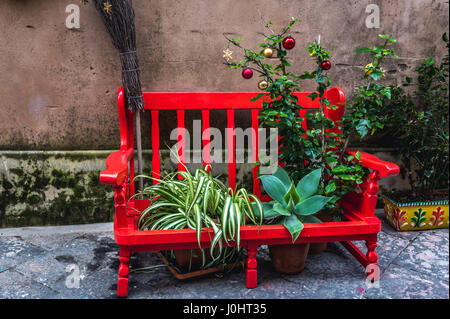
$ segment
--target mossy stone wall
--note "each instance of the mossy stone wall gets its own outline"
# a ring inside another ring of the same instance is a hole
[[[105,167],[105,160],[110,151],[8,151],[0,151],[0,228],[13,227],[78,224],[113,221],[114,211],[113,190],[111,186],[99,184],[99,174]],[[250,191],[252,190],[252,164],[238,164],[237,169],[237,187],[244,187]],[[381,180],[381,191],[404,188],[406,184],[399,176]],[[162,173],[175,170],[176,166],[170,159],[168,152],[162,152]],[[221,178],[226,184],[228,177],[226,164],[215,164],[213,168],[213,174]],[[151,160],[152,156],[150,151],[144,151],[144,174],[151,175]],[[396,162],[396,156],[385,152],[375,154],[381,158]],[[188,168],[192,171],[201,165],[188,164]],[[149,185],[152,180],[146,180],[144,185]]]
[[[106,156],[102,155],[61,154],[49,152],[9,152],[1,154],[2,166],[0,170],[0,227],[10,227],[48,225],[77,224],[112,221],[114,216],[113,195],[112,188],[99,183],[99,173],[103,169]]]

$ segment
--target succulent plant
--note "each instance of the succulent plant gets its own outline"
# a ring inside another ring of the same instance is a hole
[[[273,201],[263,204],[264,219],[268,219],[274,222],[285,226],[292,236],[293,244],[297,239],[304,227],[303,223],[317,223],[322,221],[314,215],[325,207],[325,205],[333,198],[320,195],[317,195],[321,176],[321,169],[314,170],[302,178],[295,187],[292,180],[283,168],[278,167],[273,175],[263,175],[259,177],[263,184],[265,191],[272,197]]]

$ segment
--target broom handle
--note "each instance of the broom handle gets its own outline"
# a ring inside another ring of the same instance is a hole
[[[138,175],[142,175],[143,171],[142,166],[143,161],[142,160],[142,148],[141,135],[141,131],[140,110],[137,110],[134,112],[135,116],[136,137],[136,138],[138,161]],[[143,189],[143,181],[142,177],[138,177],[138,191],[142,191]]]

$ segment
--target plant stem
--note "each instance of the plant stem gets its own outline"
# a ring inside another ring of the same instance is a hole
[[[322,150],[322,163],[323,165],[321,171],[321,187],[324,188],[324,178],[323,173],[326,161],[325,160],[326,146],[325,135],[325,131],[324,120],[325,116],[323,100],[323,96],[321,94],[320,99],[321,121],[321,130]]]

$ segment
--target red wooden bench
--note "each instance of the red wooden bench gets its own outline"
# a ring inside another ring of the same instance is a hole
[[[120,261],[117,292],[118,296],[128,296],[129,263],[131,252],[198,248],[195,230],[138,231],[137,226],[138,214],[132,208],[142,211],[149,204],[148,200],[133,199],[128,201],[129,197],[135,192],[134,184],[129,181],[134,178],[134,140],[133,113],[125,108],[124,92],[122,88],[118,90],[118,106],[120,130],[120,150],[109,155],[106,161],[106,169],[100,175],[100,182],[114,186],[115,217],[114,226],[115,239],[120,248]],[[342,205],[345,210],[343,222],[326,222],[318,224],[306,224],[296,243],[315,242],[341,242],[344,246],[364,267],[377,264],[377,235],[381,227],[380,220],[374,216],[377,198],[379,178],[399,174],[399,167],[395,164],[386,162],[366,153],[362,153],[361,163],[373,171],[363,185],[364,192],[356,194],[348,194]],[[179,133],[183,135],[185,124],[185,110],[202,110],[202,131],[208,130],[210,114],[216,110],[227,110],[227,128],[235,128],[235,110],[249,110],[253,129],[252,140],[253,154],[257,154],[258,144],[258,114],[262,102],[249,102],[258,93],[252,92],[189,92],[185,93],[147,92],[143,94],[146,110],[150,110],[151,118],[151,143],[153,151],[152,170],[155,177],[160,174],[160,163],[159,118],[167,110],[176,110]],[[245,226],[241,228],[241,246],[247,247],[246,276],[246,286],[254,289],[257,285],[257,262],[256,257],[258,245],[275,244],[291,244],[292,240],[290,233],[281,225],[265,225],[258,232],[258,226]],[[345,98],[344,93],[340,88],[335,87],[327,91],[327,97],[334,105],[341,105],[337,110],[328,112],[327,116],[335,120],[343,115]],[[232,130],[227,130],[228,137],[229,161],[228,165],[230,186],[235,187],[236,181],[235,139]],[[319,108],[318,98],[313,102],[307,97],[309,93],[302,92],[296,94],[299,99],[299,104],[303,106],[302,115],[309,109]],[[258,167],[253,168],[253,193],[260,197],[262,201],[268,201],[267,196],[261,196],[259,179],[257,179]],[[201,244],[204,248],[209,247],[210,239],[207,229],[202,229]],[[360,251],[351,241],[365,241],[367,248],[366,254]],[[205,153],[204,164],[209,163],[208,138],[202,142]],[[182,151],[180,156],[183,161],[185,156]],[[373,267],[369,267],[369,273],[373,273]]]

